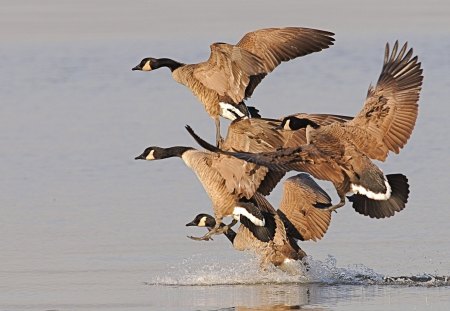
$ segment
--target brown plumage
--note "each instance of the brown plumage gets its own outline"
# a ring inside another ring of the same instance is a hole
[[[225,152],[251,162],[266,165],[271,169],[285,171],[293,170],[310,172],[314,177],[331,181],[334,185],[341,201],[331,209],[335,209],[345,204],[345,194],[349,192],[356,193],[350,198],[355,209],[362,214],[377,218],[390,217],[404,208],[408,198],[409,188],[406,177],[400,174],[386,176],[369,158],[384,160],[389,150],[396,152],[405,144],[411,133],[417,117],[417,104],[423,78],[421,68],[416,56],[412,57],[412,48],[406,53],[406,43],[399,52],[397,41],[390,55],[387,44],[385,59],[380,77],[376,87],[369,90],[368,98],[361,112],[351,121],[344,123],[335,122],[326,126],[322,126],[307,118],[286,117],[281,124],[287,130],[306,130],[307,144],[294,148],[288,148],[273,152],[267,152],[256,154],[242,152],[238,153]]]
[[[256,193],[250,202],[240,202],[239,206],[246,207],[246,212],[236,215],[242,223],[237,232],[229,229],[225,234],[237,250],[252,250],[261,256],[261,266],[265,268],[269,262],[282,268],[290,260],[300,260],[307,255],[297,244],[297,240],[317,240],[322,238],[327,231],[331,218],[331,212],[322,209],[331,206],[331,200],[324,190],[306,174],[299,174],[289,178],[284,182],[283,195],[279,210],[276,211],[263,195]],[[206,214],[200,214],[187,226],[200,226],[211,228],[215,226],[214,218]],[[263,217],[265,221],[264,226],[255,225],[248,217],[254,216],[258,218]],[[246,213],[255,210],[257,214],[250,215]]]
[[[162,67],[170,68],[173,78],[178,82],[190,88],[193,93],[203,104],[207,112],[216,121],[216,142],[220,143],[220,116],[233,120],[239,117],[248,117],[249,113],[243,101],[251,96],[256,87],[268,73],[272,71],[281,63],[302,56],[328,48],[333,42],[333,33],[315,29],[295,27],[261,29],[248,33],[235,45],[224,43],[214,43],[210,45],[211,53],[207,61],[196,64],[183,64],[167,58],[156,59],[152,58],[145,58],[133,70],[149,71]]]
[[[232,215],[234,209],[238,204],[239,200],[244,199],[251,199],[257,190],[268,194],[276,184],[269,183],[261,184],[268,172],[268,168],[243,161],[230,156],[206,151],[206,152],[201,151],[188,147],[172,147],[168,148],[154,147],[149,147],[140,155],[134,159],[155,160],[173,157],[180,157],[185,163],[189,167],[194,171],[211,200],[217,225],[214,231],[201,239],[207,239],[218,230],[223,218]]]

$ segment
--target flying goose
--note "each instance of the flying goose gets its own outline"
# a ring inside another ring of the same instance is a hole
[[[384,62],[377,85],[369,88],[368,94],[362,110],[354,119],[345,123],[336,122],[326,126],[322,126],[307,118],[288,117],[284,119],[281,126],[286,130],[306,129],[307,144],[297,147],[287,148],[274,152],[266,152],[255,154],[244,152],[235,153],[223,152],[245,160],[267,166],[271,169],[285,171],[293,170],[309,172],[316,178],[328,180],[333,182],[341,201],[329,209],[333,210],[345,205],[345,195],[350,192],[355,194],[349,198],[357,212],[373,218],[383,218],[392,216],[404,208],[409,194],[409,187],[406,176],[399,174],[386,175],[369,159],[385,160],[389,151],[397,153],[406,143],[414,127],[418,112],[418,102],[423,78],[421,65],[411,48],[407,53],[407,43],[398,52],[398,42],[396,42],[391,53],[388,44],[386,46]],[[193,136],[204,148],[214,150],[218,149],[202,140],[197,135]],[[326,170],[313,169],[324,166]]]
[[[306,144],[306,131],[302,130],[294,131],[284,131],[281,127],[282,122],[286,117],[275,119],[256,117],[258,118],[240,119],[233,120],[228,128],[227,135],[220,148],[226,151],[240,151],[256,153],[271,151],[275,151],[280,148],[292,147]],[[336,122],[346,122],[353,119],[352,117],[328,114],[316,114],[299,113],[291,115],[300,118],[308,118],[323,126]]]
[[[327,230],[331,219],[331,212],[321,209],[331,206],[331,200],[325,191],[306,174],[302,173],[289,178],[284,182],[282,199],[279,210],[275,210],[267,200],[260,194],[255,194],[252,203],[241,203],[250,215],[250,217],[261,218],[261,213],[266,221],[264,226],[258,226],[243,213],[237,216],[241,223],[237,232],[230,229],[224,233],[237,250],[252,250],[261,256],[261,266],[264,267],[271,263],[282,269],[286,263],[292,260],[300,260],[307,255],[297,244],[297,240],[317,240],[323,237]],[[187,226],[194,226],[212,228],[216,225],[213,217],[206,214],[198,214]],[[255,211],[257,215],[253,215],[251,211]]]
[[[151,71],[163,67],[167,67],[171,70],[173,79],[191,89],[193,93],[203,104],[208,114],[215,120],[216,128],[216,142],[218,146],[221,140],[219,116],[232,120],[242,117],[248,117],[249,113],[243,101],[250,97],[257,86],[266,75],[274,70],[279,64],[301,56],[320,51],[334,44],[333,33],[321,30],[297,27],[288,27],[284,28],[272,28],[262,29],[247,33],[236,45],[219,42],[210,45],[211,54],[207,61],[196,64],[184,64],[168,58],[145,58],[131,70]]]
[[[212,202],[216,223],[215,228],[202,237],[198,238],[192,237],[193,239],[208,240],[214,234],[221,233],[236,223],[234,220],[229,226],[221,227],[222,219],[227,216],[232,216],[235,209],[240,209],[239,201],[252,199],[257,190],[264,195],[268,195],[278,182],[279,178],[272,178],[268,168],[243,161],[231,156],[205,151],[200,151],[190,147],[180,146],[165,148],[153,146],[145,149],[143,153],[134,159],[155,160],[177,157],[181,158],[185,163],[189,167],[194,171],[206,191]]]

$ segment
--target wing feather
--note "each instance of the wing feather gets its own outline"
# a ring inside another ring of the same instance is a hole
[[[214,43],[210,45],[211,53],[207,62],[199,63],[196,67],[193,74],[196,79],[200,81],[203,85],[209,89],[215,90],[221,96],[228,96],[236,103],[241,102],[245,97],[245,90],[250,81],[250,76],[263,72],[264,68],[261,59],[257,56],[247,51],[232,45],[224,43]]]
[[[279,209],[288,221],[287,227],[293,237],[303,240],[317,240],[322,238],[328,229],[329,224],[331,220],[331,212],[320,209],[331,206],[331,199],[325,191],[310,177],[306,174],[299,174],[287,179],[284,184],[282,201]]]
[[[421,64],[418,60],[417,56],[413,57],[413,49],[407,50],[406,42],[398,53],[398,41],[390,53],[388,43],[386,46],[383,67],[376,86],[370,88],[363,108],[353,120],[347,123],[349,127],[356,127],[352,130],[359,134],[349,136],[353,143],[363,152],[373,159],[384,161],[390,151],[398,153],[407,142],[415,125],[418,113],[418,104],[423,78]]]

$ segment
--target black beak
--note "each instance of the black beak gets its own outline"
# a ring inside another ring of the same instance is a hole
[[[132,71],[138,70],[142,70],[141,69],[140,65],[138,65],[134,67],[133,66]]]
[[[273,129],[278,130],[283,130],[284,128],[281,124],[277,126]]]
[[[145,160],[145,158],[144,153],[140,155],[136,157],[135,156],[135,160],[140,160],[138,159]]]
[[[186,226],[196,226],[197,224],[193,221],[190,222],[185,225]]]

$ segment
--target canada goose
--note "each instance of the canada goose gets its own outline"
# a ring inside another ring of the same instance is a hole
[[[191,89],[193,93],[203,104],[208,114],[215,120],[216,128],[216,141],[217,147],[221,141],[219,116],[232,120],[242,117],[248,117],[249,113],[243,101],[251,96],[256,87],[266,75],[272,71],[281,63],[302,56],[328,48],[333,42],[333,33],[321,30],[297,27],[288,27],[284,28],[272,28],[262,29],[247,33],[236,45],[219,42],[210,45],[211,54],[207,61],[196,64],[184,64],[168,58],[145,58],[131,70],[151,71],[163,67],[167,67],[171,70],[173,79]]]
[[[275,151],[280,148],[294,147],[301,145],[306,144],[306,131],[302,130],[294,131],[284,131],[281,127],[282,121],[286,118],[274,119],[265,118],[257,117],[259,118],[239,119],[233,120],[228,128],[227,135],[223,142],[221,149],[227,151],[240,151],[257,153],[260,152]],[[314,114],[298,113],[293,115],[299,118],[308,118],[323,126],[336,122],[346,122],[352,119],[352,117],[338,115],[324,114]]]
[[[297,244],[297,240],[320,240],[327,231],[331,218],[331,212],[323,209],[331,206],[331,200],[324,190],[310,177],[306,174],[299,174],[289,178],[284,182],[282,199],[279,210],[275,210],[265,197],[257,193],[251,201],[239,204],[246,210],[242,213],[234,214],[241,223],[237,233],[230,229],[224,233],[237,250],[252,250],[261,255],[261,267],[266,266],[269,262],[282,268],[284,264],[292,260],[300,260],[307,255]],[[199,214],[187,226],[195,226],[211,228],[215,226],[215,219],[206,214]],[[250,221],[247,217],[254,217],[265,220],[264,226],[255,225],[255,221]]]
[[[261,258],[260,266],[264,270],[270,262],[275,266],[283,269],[287,263],[293,260],[300,260],[306,256],[305,252],[299,248],[297,244],[291,245],[285,234],[284,225],[279,216],[273,215],[273,222],[277,224],[272,228],[274,231],[272,239],[267,242],[259,240],[245,225],[241,224],[236,233],[233,229],[229,229],[223,232],[230,241],[235,249],[239,251],[252,251]],[[198,214],[193,221],[189,222],[186,226],[190,226],[207,227],[210,231],[216,224],[214,217],[207,214]]]
[[[294,148],[288,148],[277,151],[254,154],[243,152],[238,153],[224,152],[245,160],[283,171],[295,170],[308,172],[317,178],[332,181],[340,198],[340,202],[329,209],[333,210],[345,205],[345,195],[350,192],[355,194],[349,198],[353,203],[354,209],[361,214],[376,218],[390,217],[404,208],[409,194],[409,187],[406,176],[399,174],[385,175],[370,159],[384,160],[390,150],[397,153],[406,143],[414,127],[418,111],[418,103],[423,77],[417,56],[412,58],[412,48],[407,52],[407,43],[398,51],[398,42],[396,42],[391,54],[387,43],[382,71],[376,86],[370,87],[363,109],[354,119],[345,123],[336,122],[326,126],[322,126],[307,118],[288,117],[283,120],[282,127],[287,130],[306,129],[307,144]],[[311,169],[327,162],[327,171],[318,172]],[[218,149],[202,140],[197,136],[203,147],[213,150]]]
[[[177,146],[168,148],[154,147],[149,147],[140,155],[135,158],[136,160],[140,159],[147,160],[156,160],[174,157],[179,157],[194,171],[212,201],[216,224],[215,228],[202,237],[193,239],[207,240],[214,234],[222,233],[223,230],[227,230],[229,226],[221,227],[222,219],[227,216],[232,216],[235,209],[239,207],[239,201],[245,199],[251,199],[257,190],[265,195],[269,194],[279,180],[278,178],[272,179],[268,168],[243,161],[233,157],[207,151],[203,152],[190,147]],[[234,220],[230,226],[236,224]]]

